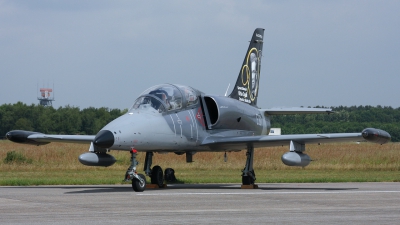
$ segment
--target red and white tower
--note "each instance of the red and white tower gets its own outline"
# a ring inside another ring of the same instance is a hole
[[[40,105],[47,106],[52,106],[52,101],[54,101],[54,96],[51,96],[51,94],[53,91],[53,89],[49,88],[40,88],[40,97],[38,97],[39,103]]]

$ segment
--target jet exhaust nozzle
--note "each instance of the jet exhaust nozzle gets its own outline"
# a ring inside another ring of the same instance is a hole
[[[281,159],[284,164],[288,166],[298,166],[303,167],[307,166],[311,162],[311,158],[306,154],[299,152],[289,151],[291,152],[286,152],[286,153],[282,155]]]
[[[79,156],[79,160],[83,165],[90,166],[102,166],[107,167],[113,165],[116,161],[116,159],[111,155],[104,153],[100,153],[89,152],[82,154]]]
[[[391,135],[387,132],[383,130],[374,128],[367,128],[362,131],[362,136],[366,141],[380,144],[384,144],[390,141],[391,139]]]

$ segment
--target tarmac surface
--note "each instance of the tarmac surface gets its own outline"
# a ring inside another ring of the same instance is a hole
[[[400,224],[400,183],[349,183],[273,184],[259,184],[259,189],[240,189],[240,184],[195,184],[191,185],[181,184],[170,185],[163,189],[148,189],[140,193],[133,192],[130,185],[63,186],[0,187],[0,224],[141,224],[297,224]]]

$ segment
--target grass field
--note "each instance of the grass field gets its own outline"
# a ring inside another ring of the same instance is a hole
[[[307,145],[307,153],[314,160],[308,167],[304,168],[285,166],[279,158],[288,150],[288,146],[256,149],[255,154],[254,166],[257,177],[256,183],[307,182],[400,182],[400,143],[392,143],[381,145],[366,143],[341,143],[337,144]],[[69,184],[120,184],[127,168],[130,164],[128,152],[111,151],[111,154],[119,161],[111,167],[90,167],[82,165],[78,160],[78,156],[88,150],[89,146],[80,144],[54,143],[42,146],[35,146],[18,144],[7,141],[0,141],[0,185],[46,185]],[[228,161],[224,163],[224,153],[198,153],[193,156],[194,163],[185,163],[185,156],[179,156],[172,153],[166,154],[155,154],[153,158],[153,165],[160,165],[163,169],[170,167],[174,169],[177,179],[183,183],[241,183],[241,171],[245,164],[245,151],[239,152],[228,152]],[[144,153],[139,153],[138,158],[140,163],[138,167],[139,172],[143,173]]]

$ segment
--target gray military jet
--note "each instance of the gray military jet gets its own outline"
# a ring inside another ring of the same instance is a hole
[[[136,173],[138,163],[136,159],[138,152],[145,152],[144,173],[151,178],[151,183],[162,187],[164,182],[163,169],[159,166],[152,167],[152,157],[154,153],[172,152],[179,155],[186,154],[186,162],[191,162],[193,155],[197,152],[221,152],[247,150],[245,167],[242,172],[242,185],[254,185],[256,178],[253,167],[254,148],[287,145],[290,150],[282,156],[283,163],[289,166],[307,166],[311,160],[309,156],[305,154],[305,144],[314,143],[320,143],[357,141],[368,141],[380,144],[387,143],[392,138],[388,133],[380,129],[368,128],[359,133],[301,134],[282,135],[276,136],[270,135],[270,115],[325,113],[332,113],[332,109],[314,108],[282,108],[262,109],[256,106],[258,96],[264,29],[258,27],[254,32],[247,51],[235,85],[231,94],[227,97],[207,94],[188,86],[173,84],[163,84],[154,86],[144,91],[136,100],[128,112],[105,126],[95,135],[50,135],[37,132],[17,130],[11,131],[6,134],[7,139],[18,143],[40,145],[56,142],[90,143],[89,152],[80,155],[79,160],[82,164],[90,166],[110,166],[116,162],[115,158],[107,153],[111,150],[129,151],[131,155],[131,164],[126,172],[124,180],[132,183],[133,190],[140,192],[145,190],[146,186],[145,175]]]

